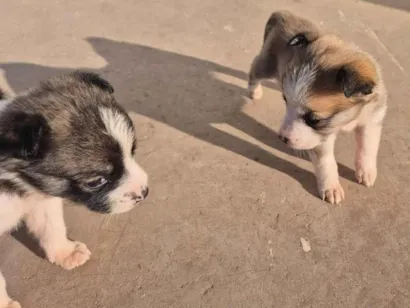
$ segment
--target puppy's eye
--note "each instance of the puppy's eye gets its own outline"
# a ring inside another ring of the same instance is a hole
[[[86,182],[85,183],[86,187],[88,187],[90,189],[96,189],[100,188],[106,184],[108,182],[104,177],[100,176],[92,179]]]
[[[136,150],[136,142],[134,139],[131,150],[131,154],[134,155]]]
[[[283,99],[285,102],[286,104],[287,102],[287,100],[284,94],[282,94]]]
[[[308,39],[307,39],[305,34],[301,33],[299,34],[298,34],[293,37],[288,41],[288,45],[291,46],[305,46],[309,44]]]
[[[309,113],[304,114],[302,118],[305,123],[310,127],[314,129],[317,127],[321,120],[315,117],[315,115],[311,112],[307,112]]]

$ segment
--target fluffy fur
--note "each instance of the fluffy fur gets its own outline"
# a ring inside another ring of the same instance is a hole
[[[15,228],[23,219],[28,228],[37,238],[49,261],[69,270],[84,263],[90,258],[90,252],[84,244],[67,238],[63,214],[63,199],[67,199],[83,205],[93,211],[112,214],[129,211],[140,201],[146,198],[148,193],[147,175],[134,159],[136,143],[133,123],[127,114],[117,103],[113,95],[114,90],[108,82],[97,75],[85,72],[75,72],[68,75],[51,79],[42,83],[40,86],[7,101],[0,101],[0,205],[0,234]],[[0,272],[0,308],[21,307],[18,303],[11,300],[7,294],[5,281]]]
[[[375,60],[356,46],[345,42],[333,35],[323,33],[311,22],[286,11],[280,11],[272,14],[266,25],[263,46],[260,53],[253,61],[249,75],[249,88],[250,96],[255,99],[261,98],[262,92],[261,83],[263,79],[274,78],[281,84],[283,96],[286,103],[286,112],[279,133],[281,140],[294,149],[309,150],[316,174],[320,196],[332,203],[340,203],[344,198],[344,191],[340,184],[334,152],[334,144],[339,131],[354,131],[357,139],[356,164],[356,176],[359,182],[367,186],[373,186],[377,175],[377,157],[383,121],[387,108],[387,93],[384,85],[380,68]]]

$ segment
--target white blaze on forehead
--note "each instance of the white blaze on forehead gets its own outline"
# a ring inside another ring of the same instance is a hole
[[[286,73],[283,79],[283,91],[288,101],[288,102],[296,104],[304,103],[308,94],[309,88],[314,81],[316,76],[316,67],[313,63],[309,62],[300,67],[294,67],[291,71]]]
[[[118,141],[123,151],[124,155],[131,152],[131,149],[135,138],[133,129],[130,125],[126,118],[123,114],[116,110],[105,107],[101,107],[100,112],[102,120],[107,130],[108,134]]]

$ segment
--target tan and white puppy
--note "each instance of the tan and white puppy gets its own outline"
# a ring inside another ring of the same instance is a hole
[[[92,211],[110,214],[127,212],[148,196],[147,175],[134,159],[136,145],[135,128],[129,116],[115,100],[112,87],[108,82],[97,75],[86,72],[75,72],[69,75],[53,78],[44,82],[39,86],[10,100],[0,100],[0,234],[16,228],[23,219],[28,228],[38,240],[49,261],[67,269],[71,269],[81,265],[89,259],[91,253],[82,242],[68,240],[63,215],[63,200],[67,199],[85,206]],[[18,308],[21,304],[9,298],[4,278],[0,272],[0,308]]]
[[[339,181],[338,170],[334,154],[334,146],[337,134],[341,131],[355,131],[357,146],[355,163],[357,180],[367,186],[373,186],[377,175],[377,158],[383,121],[387,108],[387,95],[380,68],[374,59],[354,45],[343,41],[336,36],[322,33],[313,23],[286,11],[280,11],[272,14],[266,25],[263,46],[259,55],[254,59],[249,75],[249,91],[252,98],[257,99],[262,96],[261,80],[271,78],[277,79],[281,86],[284,99],[286,103],[286,112],[279,133],[280,139],[293,149],[308,150],[315,169],[320,197],[332,203],[340,203],[345,197],[344,191]]]

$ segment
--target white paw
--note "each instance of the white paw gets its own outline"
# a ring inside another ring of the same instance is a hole
[[[91,253],[88,249],[85,244],[75,241],[68,241],[66,247],[61,248],[58,252],[56,252],[52,258],[49,258],[51,262],[57,264],[65,269],[70,270],[74,268],[82,265],[90,259]]]
[[[21,308],[21,304],[20,306],[19,302],[11,300],[10,301],[7,305],[6,303],[6,306],[2,306],[1,308]]]
[[[249,89],[249,95],[251,99],[258,100],[262,98],[263,94],[263,90],[261,85],[259,84],[256,86],[250,86]]]
[[[319,187],[319,192],[321,196],[322,200],[325,200],[332,204],[339,204],[345,198],[345,194],[343,189],[339,182],[338,181],[334,183],[329,185],[324,185],[323,187]]]
[[[366,187],[370,187],[374,185],[377,175],[377,168],[374,164],[373,166],[359,163],[357,163],[356,166],[356,178],[358,182],[366,186]]]

